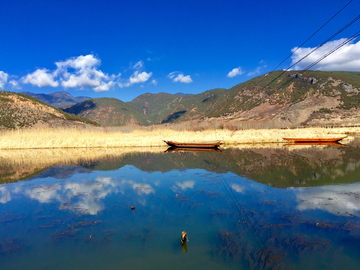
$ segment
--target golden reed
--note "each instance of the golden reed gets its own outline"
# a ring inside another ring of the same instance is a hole
[[[345,136],[348,134],[353,134],[360,133],[360,127],[346,127],[342,128],[312,128],[290,129],[254,129],[233,131],[225,129],[211,129],[199,131],[175,130],[168,128],[158,128],[149,130],[143,129],[136,129],[130,132],[123,132],[116,129],[101,128],[93,129],[60,128],[52,129],[48,128],[44,129],[27,129],[4,131],[0,133],[0,149],[41,149],[64,148],[106,148],[129,147],[157,147],[166,146],[163,140],[170,140],[186,142],[222,140],[225,146],[229,146],[242,144],[265,143],[285,143],[282,137],[300,137],[313,138],[320,137],[329,138]],[[353,138],[349,136],[346,140],[350,140]]]

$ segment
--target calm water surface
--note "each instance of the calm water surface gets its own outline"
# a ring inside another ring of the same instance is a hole
[[[94,157],[78,153],[76,158],[68,158],[74,154],[67,151],[47,153],[40,150],[0,152],[0,240],[0,264],[3,269],[347,269],[360,269],[360,153],[359,144],[355,141],[349,147],[325,146],[231,149],[227,149],[223,152],[140,152],[116,153]],[[180,245],[181,231],[187,231],[189,240],[185,246]]]

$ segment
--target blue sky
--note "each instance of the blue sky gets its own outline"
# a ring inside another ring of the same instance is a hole
[[[13,0],[3,2],[0,12],[0,88],[10,91],[27,91],[47,94],[57,91],[67,91],[74,96],[115,97],[125,101],[129,101],[146,92],[155,93],[161,92],[174,93],[180,92],[194,94],[216,88],[228,88],[271,70],[278,64],[349,1],[318,0],[308,1],[242,1],[238,0],[218,1],[207,0],[159,1],[132,0],[126,1],[95,1],[41,0],[25,1]],[[317,46],[350,21],[360,14],[360,0],[353,0],[351,4],[278,69],[285,69],[312,48]],[[330,70],[360,70],[360,43],[357,39],[313,69]],[[309,64],[347,37],[360,30],[360,19],[307,60]],[[294,67],[300,69],[308,65],[304,62]]]

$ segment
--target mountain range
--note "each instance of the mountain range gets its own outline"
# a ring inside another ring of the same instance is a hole
[[[209,90],[199,94],[187,94],[179,93],[175,94],[163,93],[152,94],[146,93],[129,102],[124,102],[115,98],[89,98],[71,106],[61,107],[62,110],[68,113],[87,118],[98,123],[103,126],[142,125],[165,124],[187,122],[221,122],[229,125],[233,124],[238,128],[253,128],[313,126],[324,125],[354,125],[360,123],[360,72],[332,71],[313,71],[309,70],[305,72],[299,71],[277,71],[259,76],[228,89],[221,88]],[[41,97],[49,103],[55,100],[45,96],[57,97],[56,96],[68,97],[68,100],[75,99],[65,92],[59,92],[48,95],[42,94]],[[87,97],[78,97],[79,100]]]
[[[139,96],[130,102],[123,102],[117,99],[104,98],[90,99],[64,109],[66,112],[88,118],[104,126],[115,125],[137,124],[142,125],[175,123],[193,121],[221,121],[225,123],[236,123],[238,128],[290,127],[303,126],[332,125],[353,125],[360,122],[360,72],[345,72],[307,71],[303,73],[299,71],[276,71],[270,74],[265,74],[235,86],[229,89],[213,89],[196,95],[190,94],[146,93]]]

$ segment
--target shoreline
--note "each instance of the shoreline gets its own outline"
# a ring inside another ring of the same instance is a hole
[[[186,130],[178,131],[166,128],[160,128],[152,130],[135,130],[131,132],[109,131],[105,128],[91,129],[93,130],[81,129],[62,128],[52,129],[25,129],[4,131],[0,133],[0,150],[45,149],[97,148],[101,149],[110,148],[135,147],[167,147],[166,143],[162,140],[170,140],[182,142],[208,141],[219,140],[224,142],[223,147],[227,147],[248,144],[270,144],[274,143],[283,144],[290,143],[282,139],[285,137],[304,138],[331,138],[349,136],[340,142],[346,144],[355,139],[350,135],[360,134],[360,127],[320,128],[278,129],[253,129],[232,131],[225,129],[211,129],[200,131],[188,131]]]

